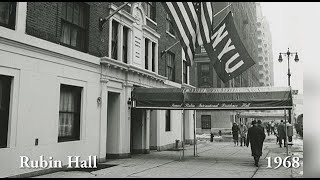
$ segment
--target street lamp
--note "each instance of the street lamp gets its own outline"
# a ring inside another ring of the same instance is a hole
[[[295,57],[294,59],[296,63],[297,61],[298,63],[299,59],[297,52],[290,52],[288,47],[288,51],[285,53],[279,53],[279,58],[278,60],[281,64],[282,60],[283,62],[282,55],[284,55],[288,57],[288,75],[287,73],[288,77],[288,85],[290,88],[290,77],[291,75],[290,70],[289,57],[294,55],[295,53]],[[291,111],[289,108],[289,123],[291,123]]]
[[[278,61],[281,63],[283,60],[281,55],[283,54],[284,55],[288,57],[288,75],[287,73],[288,77],[288,86],[290,86],[290,75],[291,77],[289,62],[289,57],[294,55],[295,53],[295,57],[294,59],[297,63],[299,60],[297,52],[290,52],[288,47],[288,51],[285,53],[279,53],[279,57]]]
[[[285,53],[279,53],[279,57],[278,61],[281,63],[283,60],[281,55],[284,55],[288,57],[288,75],[287,73],[288,77],[288,85],[290,88],[290,75],[291,77],[289,60],[290,59],[289,57],[294,55],[295,53],[295,59],[294,57],[295,62],[298,62],[299,60],[297,52],[290,52],[288,47],[288,51]],[[291,125],[291,109],[288,109],[288,120]],[[286,137],[287,135],[287,127],[285,127],[286,129]],[[288,147],[288,144],[287,142],[287,146]],[[288,149],[288,148],[287,149],[288,152]],[[286,153],[289,154],[287,153],[289,152]]]

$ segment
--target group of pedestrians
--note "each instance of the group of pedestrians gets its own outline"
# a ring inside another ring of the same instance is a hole
[[[262,124],[261,120],[255,121],[257,120],[253,120],[251,123],[251,127],[248,128],[245,124],[242,123],[241,122],[239,126],[238,124],[234,122],[232,128],[232,132],[233,136],[234,146],[238,146],[239,145],[239,141],[238,139],[240,134],[240,146],[245,146],[249,147],[249,143],[251,148],[251,153],[254,158],[255,166],[259,167],[258,166],[259,160],[262,155],[262,153],[263,143],[266,137],[265,130],[265,129],[262,125]],[[270,133],[273,134],[278,137],[277,138],[277,144],[278,142],[281,149],[282,145],[282,141],[284,145],[285,148],[287,146],[286,141],[286,136],[285,125],[282,119],[280,123],[276,123],[273,121],[269,122],[266,126],[266,130],[269,137]]]
[[[234,122],[232,128],[232,132],[233,136],[234,146],[238,146],[239,144],[239,134],[240,136],[240,146],[242,146],[242,143],[244,147],[246,143],[246,138],[248,129],[246,125],[242,123],[241,122],[239,127],[238,124]]]
[[[256,121],[254,119],[251,124],[252,125],[249,129],[245,124],[241,123],[239,127],[236,122],[233,124],[232,129],[234,144],[236,146],[238,146],[238,138],[240,134],[240,146],[246,146],[248,147],[250,143],[250,145],[253,158],[254,156],[255,166],[259,167],[258,166],[259,160],[262,154],[262,150],[263,144],[264,141],[266,136],[265,134],[265,130],[262,124],[261,120]]]

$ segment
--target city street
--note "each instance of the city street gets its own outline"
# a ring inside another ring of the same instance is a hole
[[[86,178],[90,177],[103,178],[141,178],[139,177],[158,178],[162,177],[165,178],[203,178],[222,177],[245,178],[258,178],[262,177],[281,178],[292,178],[303,177],[303,140],[295,134],[293,137],[293,144],[289,149],[289,154],[293,154],[293,157],[299,157],[300,168],[286,168],[282,165],[276,169],[277,164],[273,162],[275,157],[286,158],[286,148],[281,148],[275,142],[275,135],[266,136],[263,148],[263,155],[260,160],[259,167],[255,167],[253,158],[249,147],[234,146],[233,142],[211,142],[207,140],[199,141],[197,147],[197,157],[194,157],[193,145],[188,145],[185,150],[185,156],[182,160],[182,151],[152,151],[148,154],[135,155],[131,158],[114,160],[110,160],[103,164],[117,165],[108,168],[90,172],[72,171],[63,171],[45,175],[37,176],[44,178],[64,178],[73,177]],[[271,168],[267,168],[268,164],[266,157],[271,157],[272,163]]]

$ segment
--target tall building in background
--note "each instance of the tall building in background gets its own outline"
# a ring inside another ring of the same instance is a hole
[[[232,5],[214,18],[214,26],[217,26],[230,11],[232,12],[235,25],[241,40],[249,54],[256,63],[242,74],[239,76],[225,83],[218,77],[213,66],[213,64],[209,58],[204,48],[198,49],[191,72],[194,76],[192,84],[200,88],[209,88],[207,87],[220,88],[245,87],[254,87],[261,86],[260,82],[258,56],[258,43],[257,20],[256,2],[233,2]],[[196,122],[197,133],[208,133],[212,132],[217,133],[220,129],[223,133],[224,130],[230,132],[233,121],[247,123],[249,119],[245,118],[238,118],[236,111],[219,111],[197,110]],[[230,4],[232,2],[213,2],[214,13],[218,12]]]
[[[273,61],[272,40],[271,34],[268,21],[264,15],[262,13],[261,7],[260,3],[256,3],[257,7],[256,9],[257,11],[257,22],[258,44],[258,52],[259,82],[261,86],[274,86],[274,80]]]

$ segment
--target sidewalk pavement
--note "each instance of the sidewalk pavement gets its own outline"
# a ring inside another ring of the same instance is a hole
[[[36,177],[47,178],[72,178],[76,177],[83,178],[145,178],[206,178],[224,177],[243,178],[264,178],[268,177],[273,178],[294,178],[303,176],[303,140],[294,134],[293,141],[294,145],[289,148],[289,153],[300,158],[299,162],[301,166],[298,168],[286,168],[281,165],[277,170],[275,168],[277,164],[272,163],[272,168],[267,168],[268,164],[266,157],[272,157],[272,161],[277,157],[286,158],[286,148],[280,148],[275,139],[274,134],[266,137],[263,148],[263,154],[260,160],[259,167],[254,166],[254,161],[252,156],[250,147],[242,146],[234,146],[233,142],[221,142],[199,141],[197,147],[197,156],[194,158],[194,145],[189,145],[185,147],[184,158],[180,160],[180,154],[182,157],[182,151],[151,151],[150,154],[144,154],[134,155],[130,158],[113,160],[109,160],[103,164],[118,165],[111,167],[91,172],[69,171],[62,171]]]

